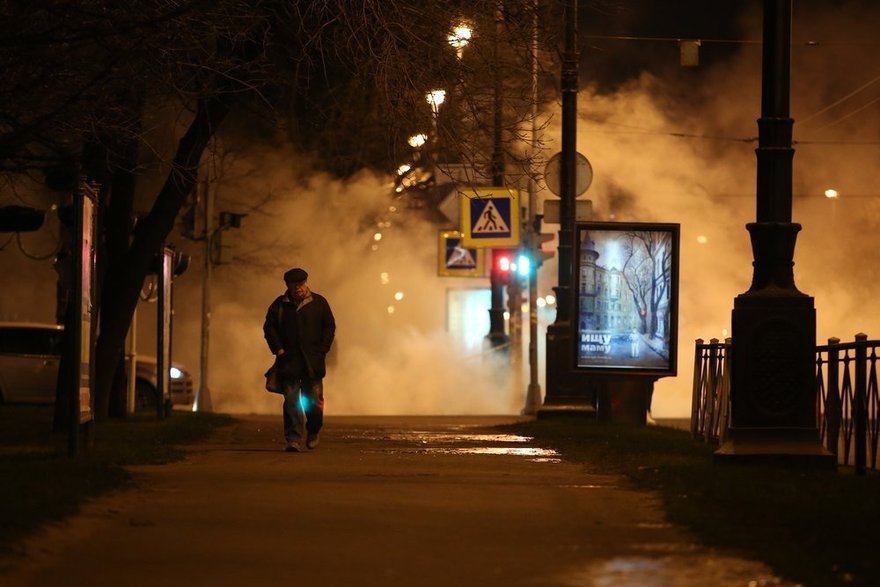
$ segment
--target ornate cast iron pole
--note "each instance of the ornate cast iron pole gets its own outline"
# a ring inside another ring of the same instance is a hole
[[[757,154],[757,221],[748,225],[754,257],[753,281],[749,290],[735,298],[732,318],[731,429],[729,439],[716,453],[716,462],[763,462],[834,467],[833,459],[820,445],[816,421],[816,388],[814,375],[816,322],[813,298],[797,290],[793,276],[793,262],[796,238],[801,226],[791,222],[792,201],[793,121],[790,117],[790,60],[792,0],[764,0],[762,102]]]

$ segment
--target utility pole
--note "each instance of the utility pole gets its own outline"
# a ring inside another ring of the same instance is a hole
[[[531,52],[531,146],[528,191],[529,198],[527,228],[525,232],[529,239],[529,246],[534,252],[536,245],[536,237],[539,230],[537,223],[537,187],[535,177],[534,161],[538,151],[538,129],[537,125],[538,105],[538,18],[539,0],[533,0]],[[529,335],[528,353],[529,369],[529,381],[523,415],[535,415],[541,404],[541,388],[538,382],[538,348],[537,278],[538,268],[537,263],[533,261],[533,267],[530,268],[528,281]]]
[[[208,376],[209,370],[209,344],[211,309],[211,303],[212,253],[215,228],[213,222],[214,215],[213,196],[209,186],[209,182],[206,177],[202,182],[203,191],[205,219],[204,246],[204,259],[202,281],[202,303],[200,353],[200,366],[199,387],[195,401],[195,410],[208,412],[212,411],[212,406]]]

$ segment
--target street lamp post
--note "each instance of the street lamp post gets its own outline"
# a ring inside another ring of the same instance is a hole
[[[762,462],[834,467],[833,457],[820,445],[816,421],[816,389],[814,373],[816,322],[813,298],[797,290],[793,276],[793,261],[796,237],[801,226],[792,222],[792,120],[789,113],[792,0],[764,0],[762,101],[757,158],[757,221],[748,225],[754,257],[751,289],[735,298],[732,319],[731,427],[729,438],[714,455],[717,462]]]
[[[595,415],[596,392],[594,383],[589,382],[582,374],[575,373],[573,367],[573,341],[572,314],[575,298],[573,279],[574,257],[579,251],[574,241],[575,227],[575,205],[577,193],[577,110],[578,76],[577,21],[578,0],[566,0],[564,17],[565,23],[565,46],[563,57],[561,79],[562,105],[562,145],[560,161],[560,223],[558,253],[558,285],[554,289],[556,296],[556,320],[547,327],[546,344],[546,390],[543,407],[538,410],[538,416],[543,417],[558,413],[578,413],[590,416]]]

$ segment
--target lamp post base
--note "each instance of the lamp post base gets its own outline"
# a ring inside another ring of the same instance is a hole
[[[538,419],[550,416],[579,414],[595,417],[597,392],[590,377],[574,371],[572,367],[573,351],[570,323],[565,322],[558,322],[548,325],[546,343],[546,393],[543,406],[537,410]]]
[[[818,429],[812,428],[731,428],[728,439],[714,454],[714,463],[719,464],[756,465],[768,465],[802,469],[818,469],[833,470],[836,466],[836,458],[819,443]]]

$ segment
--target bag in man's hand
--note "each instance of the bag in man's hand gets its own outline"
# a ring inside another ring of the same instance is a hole
[[[273,393],[283,394],[282,386],[278,374],[278,366],[276,361],[265,374],[266,380],[266,390]]]

